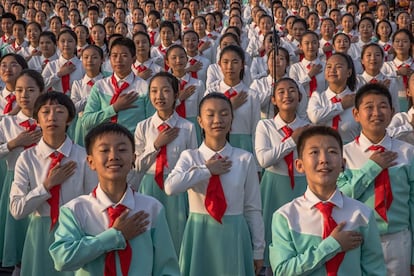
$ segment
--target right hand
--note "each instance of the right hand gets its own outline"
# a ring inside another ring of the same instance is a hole
[[[64,183],[68,178],[74,174],[76,169],[77,165],[75,161],[71,161],[67,163],[63,165],[62,166],[59,162],[53,169],[50,170],[49,174],[44,182],[44,186],[48,191],[54,187],[55,186]]]
[[[196,86],[194,85],[190,85],[192,86],[189,86],[184,89],[179,91],[179,93],[178,97],[180,101],[186,100],[188,98],[192,95],[193,95],[196,89]]]
[[[228,159],[230,158],[228,157],[224,157],[219,159],[215,157],[212,158],[206,162],[206,166],[209,170],[212,175],[220,175],[229,172],[232,166],[232,161]]]
[[[143,211],[140,211],[134,214],[129,217],[127,217],[130,211],[127,209],[114,221],[113,228],[121,232],[125,239],[126,240],[130,240],[141,234],[145,232],[149,223],[148,216],[149,218],[149,214]]]
[[[355,95],[357,94],[347,94],[349,95],[345,95],[341,100],[341,104],[344,110],[345,109],[346,109],[354,106],[355,102]]]
[[[72,63],[71,64],[67,63],[61,67],[57,74],[58,77],[60,77],[70,74],[76,70],[76,65]]]
[[[187,68],[187,72],[197,72],[202,69],[203,65],[200,61],[196,62],[195,64],[191,65]]]
[[[137,72],[138,77],[142,78],[142,79],[146,80],[151,77],[152,73],[152,70],[149,68],[148,68],[142,72]]]
[[[247,102],[247,98],[248,96],[247,92],[243,91],[242,91],[238,93],[236,93],[238,94],[230,99],[230,100],[232,104],[234,110],[238,109],[241,106],[245,103]]]
[[[139,94],[135,92],[128,92],[130,93],[120,95],[116,101],[113,105],[114,110],[118,113],[119,111],[128,109],[136,107],[136,105],[132,104],[138,99],[139,95]]]
[[[291,136],[293,140],[294,140],[296,144],[298,141],[299,136],[303,133],[303,131],[310,127],[310,125],[305,125],[307,126],[303,126],[298,128],[294,130]]]
[[[382,152],[379,150],[377,151],[375,151],[370,157],[370,159],[376,163],[384,169],[391,167],[397,164],[396,160],[398,156],[398,152],[388,151],[387,150]]]
[[[312,65],[308,73],[309,77],[311,78],[320,73],[321,71],[322,73],[322,65],[320,64],[312,64]]]
[[[31,131],[24,131],[19,134],[16,138],[12,140],[7,144],[10,151],[18,147],[22,147],[29,146],[40,141],[41,136],[42,138],[42,133],[40,129],[39,130]]]
[[[173,128],[165,129],[159,133],[155,141],[154,140],[154,145],[155,149],[159,149],[163,146],[168,144],[178,137],[179,132],[179,128],[175,128],[177,127]]]
[[[334,229],[331,233],[330,236],[331,236],[337,240],[341,247],[344,252],[354,249],[358,247],[362,244],[363,240],[363,239],[362,235],[358,232],[354,231],[343,231],[344,225],[345,227],[346,222],[340,222]]]

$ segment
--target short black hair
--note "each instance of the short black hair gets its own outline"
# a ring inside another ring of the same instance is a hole
[[[386,97],[389,103],[391,108],[392,108],[392,98],[389,90],[385,85],[378,83],[368,83],[359,88],[356,94],[355,99],[355,108],[358,110],[363,98],[368,95],[378,95]]]
[[[130,131],[128,129],[121,125],[116,123],[109,122],[105,122],[96,126],[89,131],[85,137],[84,141],[86,152],[89,156],[92,152],[92,148],[97,139],[101,137],[106,134],[112,133],[121,135],[126,136],[131,143],[132,147],[133,153],[135,152],[135,145],[134,138]]]
[[[38,115],[40,108],[50,102],[53,103],[57,103],[61,105],[65,106],[68,111],[69,116],[68,120],[69,122],[73,120],[75,116],[76,112],[76,110],[73,102],[68,96],[63,93],[54,91],[44,93],[37,98],[34,105],[33,118],[38,121]]]
[[[8,53],[0,58],[0,64],[6,57],[13,56],[16,61],[22,68],[23,69],[27,69],[28,67],[27,63],[24,57],[18,54],[12,53]]]
[[[343,147],[343,143],[342,139],[340,135],[337,131],[330,127],[326,126],[311,126],[303,131],[301,135],[300,135],[298,139],[297,146],[298,158],[301,159],[303,155],[303,151],[305,147],[306,142],[312,137],[317,136],[327,136],[332,137],[337,141],[340,148],[340,152],[342,156]]]
[[[121,38],[116,38],[112,43],[110,49],[109,54],[111,54],[112,50],[115,46],[125,46],[130,52],[133,58],[134,57],[136,56],[136,50],[135,43],[131,39],[124,37],[119,37]]]

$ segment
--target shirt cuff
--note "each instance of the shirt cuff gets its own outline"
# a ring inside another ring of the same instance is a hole
[[[121,250],[126,248],[126,241],[121,232],[117,230],[114,228],[109,228],[109,229],[97,235],[96,238],[101,241],[105,251]]]

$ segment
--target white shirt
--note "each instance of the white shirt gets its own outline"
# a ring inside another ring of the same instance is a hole
[[[157,113],[145,120],[138,123],[134,134],[135,138],[136,170],[141,173],[155,174],[156,158],[160,150],[161,149],[155,150],[154,143],[159,134],[158,127],[163,124],[167,124],[171,128],[179,128],[179,132],[177,137],[167,145],[167,153],[168,167],[164,169],[164,174],[168,174],[174,167],[181,153],[182,152],[187,149],[193,149],[197,148],[197,140],[194,125],[174,112],[171,117],[164,121],[160,118]]]
[[[198,71],[197,72],[197,78],[203,82],[204,83],[206,83],[207,77],[207,71],[209,66],[211,62],[206,58],[202,56],[198,55],[197,55],[193,57],[188,56],[188,62],[186,68],[188,68],[191,64],[190,65],[190,60],[193,59],[197,60],[197,61],[202,63],[202,68]]]
[[[314,76],[317,82],[317,87],[315,92],[323,91],[326,90],[327,86],[324,74],[325,65],[318,59],[312,60],[314,61],[309,61],[304,58],[302,61],[291,65],[289,72],[289,76],[303,86],[309,97],[309,91],[310,87],[309,84],[311,80],[308,74],[310,70],[306,67],[311,63],[316,65],[318,64],[322,65],[321,72]]]
[[[78,80],[74,81],[71,90],[71,94],[70,96],[75,106],[77,112],[79,113],[83,111],[86,105],[88,97],[93,86],[88,85],[88,82],[91,81],[94,83],[99,80],[100,80],[104,77],[103,76],[100,72],[96,77],[92,78],[88,77],[85,73],[85,76],[80,80]]]
[[[253,248],[253,255],[254,259],[262,259],[265,245],[264,238],[264,228],[261,210],[261,204],[259,184],[255,164],[254,158],[252,154],[240,149],[232,147],[228,142],[225,147],[218,152],[213,151],[203,143],[198,149],[187,150],[182,153],[174,169],[165,181],[165,192],[169,195],[176,194],[187,191],[188,195],[190,212],[204,214],[208,214],[204,204],[207,187],[211,174],[205,165],[206,161],[210,159],[217,154],[223,157],[228,157],[232,162],[231,170],[227,173],[220,175],[220,178],[227,204],[225,215],[244,215],[251,233]]]
[[[393,59],[395,60],[389,61],[384,63],[382,69],[381,67],[381,72],[388,77],[391,77],[395,79],[395,81],[399,97],[406,98],[406,88],[404,84],[403,77],[404,76],[397,75],[397,72],[398,68],[403,67],[408,67],[412,70],[414,70],[414,62],[413,60],[410,56],[407,60],[403,61],[402,61],[397,58]],[[409,76],[407,76],[407,81],[408,83]]]
[[[411,124],[412,119],[413,121],[414,109],[412,106],[408,111],[409,112],[404,112],[396,113],[393,117],[387,129],[387,133],[392,137],[409,143],[413,145],[414,145],[414,129],[412,125]]]
[[[151,70],[152,72],[150,77],[146,80],[144,80],[148,83],[156,73],[163,71],[163,68],[157,64],[155,62],[155,58],[149,58],[149,59],[142,63],[137,60],[134,63],[131,67],[132,70],[137,77],[138,75],[138,68],[141,64],[142,65]]]
[[[259,121],[256,131],[255,142],[255,151],[257,159],[261,167],[266,169],[276,174],[284,175],[288,176],[288,168],[284,158],[288,154],[293,151],[294,155],[294,161],[297,157],[296,144],[292,137],[290,137],[283,141],[285,134],[282,129],[286,125],[293,130],[310,124],[308,122],[297,117],[294,121],[288,124],[277,114],[273,119],[267,119]],[[295,176],[304,175],[297,172],[295,167],[294,172]]]
[[[208,65],[207,75],[206,88],[210,89],[212,84],[218,81],[219,81],[223,80],[224,76],[219,65],[216,63]],[[252,81],[250,74],[249,68],[246,65],[244,68],[244,72],[243,81],[246,85],[250,86]]]
[[[57,74],[62,66],[63,66],[69,61],[73,63],[76,67],[75,71],[70,74],[70,85],[72,87],[73,81],[82,79],[84,77],[85,73],[82,63],[76,56],[73,57],[69,60],[67,60],[61,56],[58,59],[50,62],[46,65],[42,73],[43,78],[44,77],[46,89],[47,91],[50,87],[55,91],[64,92],[62,87],[62,83],[61,78],[57,76]]]
[[[3,115],[3,112],[7,104],[6,96],[7,98],[10,95],[14,95],[14,91],[9,91],[5,85],[2,91],[1,90],[0,99],[0,115]],[[16,107],[17,103],[18,102],[14,101],[12,107],[13,110]]]
[[[38,71],[40,73],[41,73],[46,65],[45,62],[46,58],[42,55],[40,56],[33,56],[28,62],[28,68]],[[59,58],[57,54],[58,53],[56,53],[51,56],[52,57],[47,58],[49,63],[50,62],[56,60]]]
[[[185,98],[185,102],[186,118],[190,118],[192,117],[194,118],[198,116],[198,108],[206,90],[205,89],[204,85],[201,80],[197,79],[191,77],[190,73],[186,73],[181,79],[177,78],[180,84],[182,80],[186,82],[187,82],[184,87],[184,89],[185,89],[191,86],[195,86],[196,90],[195,91],[191,96],[186,99]],[[176,105],[177,107],[180,103],[180,102],[177,98],[176,103],[177,101]]]
[[[333,118],[338,115],[340,116],[340,120],[338,124],[338,131],[342,138],[344,143],[351,141],[360,134],[360,126],[354,119],[352,111],[353,107],[348,108],[344,110],[341,103],[342,102],[334,103],[330,100],[335,97],[338,99],[342,99],[344,96],[354,94],[347,86],[345,90],[338,94],[334,93],[328,86],[328,89],[321,93],[313,93],[309,100],[308,107],[307,111],[309,120],[315,124],[328,126],[333,127]]]
[[[267,58],[267,54],[262,57],[258,56],[253,58],[252,63],[250,69],[251,76],[254,81],[252,82],[256,81],[256,80],[264,77],[267,76],[268,72]]]
[[[25,40],[21,43],[23,44],[18,45],[16,44],[18,43],[14,42],[5,47],[2,51],[3,55],[7,54],[8,53],[13,53],[18,54],[26,58],[27,56],[25,53],[24,49],[29,46],[29,42],[26,40]],[[29,54],[30,56],[30,53]]]
[[[61,162],[62,166],[70,161],[75,161],[77,165],[74,174],[61,184],[59,205],[61,206],[76,197],[91,192],[98,181],[95,172],[91,171],[87,163],[85,149],[75,144],[67,137],[63,144],[56,150],[50,147],[41,139],[38,145],[22,152],[17,161],[15,170],[15,174],[10,193],[10,213],[17,219],[25,218],[32,213],[36,216],[50,216],[50,207],[47,201],[51,196],[49,192],[45,188],[43,183],[47,177],[51,161],[50,154],[56,151],[60,152],[65,156]]]

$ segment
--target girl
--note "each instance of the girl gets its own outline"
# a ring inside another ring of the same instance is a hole
[[[215,18],[213,13],[208,13],[205,15],[206,23],[206,30],[207,36],[215,41],[219,38],[220,38],[220,33],[216,32]]]
[[[22,56],[10,53],[0,58],[0,75],[1,79],[5,86],[1,93],[0,102],[0,114],[16,115],[20,109],[16,102],[16,97],[14,93],[15,89],[16,79],[23,69],[27,69],[28,67],[26,62]]]
[[[114,19],[110,17],[106,17],[103,22],[104,27],[105,25],[106,39],[108,40],[111,35],[115,33],[115,23]]]
[[[150,38],[148,34],[144,32],[138,32],[134,35],[133,39],[136,49],[136,60],[132,66],[132,69],[135,74],[142,79],[149,81],[154,75],[163,69],[157,64],[155,59],[151,57],[151,51]]]
[[[135,131],[136,169],[140,172],[145,173],[139,188],[142,193],[155,197],[164,205],[167,219],[175,248],[178,256],[188,212],[187,197],[185,193],[172,197],[168,197],[164,191],[164,180],[174,167],[181,152],[187,149],[193,149],[197,147],[194,125],[181,117],[174,111],[179,91],[179,85],[177,79],[170,74],[165,72],[160,72],[151,79],[149,86],[149,97],[151,102],[156,110],[154,115],[145,120],[138,123]]]
[[[360,126],[353,118],[352,109],[354,105],[356,82],[356,77],[353,64],[351,58],[347,55],[340,53],[335,53],[327,61],[325,69],[325,78],[328,84],[328,88],[323,93],[315,93],[310,97],[307,110],[308,117],[311,122],[315,124],[330,126],[339,132],[345,145],[360,134]]]
[[[187,63],[186,71],[190,73],[193,78],[201,80],[204,84],[206,82],[208,65],[210,65],[210,61],[203,56],[199,55],[198,46],[199,42],[198,35],[195,31],[190,30],[185,32],[183,36],[183,47],[185,48],[187,55],[189,59]]]
[[[285,42],[282,46],[286,48],[289,51],[291,64],[295,63],[302,60],[304,56],[303,51],[300,46],[300,42],[306,31],[307,27],[306,21],[304,19],[298,18],[294,20],[292,27],[292,40],[290,41],[285,41]]]
[[[40,33],[39,44],[39,48],[41,55],[36,55],[31,58],[28,63],[28,67],[39,72],[43,72],[42,71],[49,62],[59,59],[56,50],[56,39],[55,35],[51,32],[47,31]]]
[[[213,49],[212,47],[214,43],[213,39],[209,38],[206,32],[206,27],[207,23],[204,17],[202,16],[199,16],[195,17],[192,24],[193,24],[193,28],[196,33],[197,33],[199,37],[198,50],[201,56],[205,57],[207,59],[211,62],[213,55]]]
[[[192,29],[191,17],[191,13],[189,9],[187,8],[182,8],[179,13],[181,24],[181,29],[182,33],[183,33],[188,30]]]
[[[289,53],[285,48],[281,47],[278,50],[278,54],[275,59],[275,53],[274,49],[270,50],[268,53],[266,68],[267,76],[260,79],[254,80],[250,88],[258,92],[258,96],[260,100],[261,108],[261,118],[269,119],[274,117],[275,114],[272,102],[271,104],[271,99],[274,88],[274,83],[280,79],[287,77],[287,70],[289,62]],[[306,109],[308,102],[308,98],[305,90],[301,86],[299,89],[301,95],[299,103],[297,110],[297,115],[303,119],[307,119]],[[274,67],[277,67],[275,72]]]
[[[160,32],[160,39],[161,41],[158,47],[154,48],[157,50],[154,52],[157,59],[157,64],[164,67],[164,70],[167,71],[169,69],[165,62],[165,58],[166,52],[171,45],[172,45],[172,41],[174,32],[174,27],[172,23],[167,21],[165,21],[161,23],[159,28]]]
[[[271,17],[267,15],[262,15],[259,20],[259,31],[257,35],[253,35],[249,38],[251,39],[246,51],[251,57],[264,56],[265,52],[264,39],[267,33],[271,32],[271,28],[273,22]]]
[[[387,133],[392,137],[406,142],[414,145],[414,131],[413,133],[414,126],[414,109],[413,105],[414,91],[414,74],[411,74],[409,78],[408,84],[406,92],[407,92],[408,110],[407,112],[401,112],[394,115],[387,129]]]
[[[33,112],[34,104],[37,98],[44,90],[44,85],[42,75],[34,70],[24,69],[16,79],[16,87],[15,91],[17,103],[21,109],[17,115],[4,117],[0,122],[0,142],[1,146],[0,154],[0,158],[5,158],[7,165],[7,172],[4,177],[5,178],[0,200],[1,209],[0,218],[2,222],[0,230],[0,247],[3,251],[2,256],[2,265],[7,267],[16,266],[16,272],[20,270],[22,251],[28,223],[28,219],[16,220],[10,215],[9,208],[9,196],[14,174],[14,170],[17,158],[23,150],[31,147],[38,143],[42,135],[33,118]]]
[[[391,20],[389,17],[390,12],[387,3],[383,2],[377,4],[376,11],[377,18],[376,21],[377,23],[384,20]],[[391,25],[392,29],[391,31],[392,33],[396,31],[397,27],[394,21],[389,21]]]
[[[364,46],[372,42],[373,33],[375,25],[375,21],[372,19],[368,17],[363,17],[358,23],[358,30],[360,35],[359,38],[358,42],[355,43],[356,47],[358,51],[358,56],[361,56],[361,51],[363,47]]]
[[[95,24],[91,29],[91,40],[93,43],[95,45],[101,48],[104,53],[105,57],[107,55],[108,51],[106,39],[106,35],[105,28],[102,24]]]
[[[42,73],[45,80],[46,90],[51,89],[55,91],[61,92],[66,94],[70,92],[70,88],[75,80],[79,80],[84,76],[85,72],[81,62],[76,55],[76,49],[77,39],[76,35],[73,31],[69,30],[63,30],[59,35],[57,39],[58,45],[61,55],[58,60],[51,61],[47,63]]]
[[[121,22],[117,22],[119,23],[116,23],[115,27],[115,31],[114,33],[120,34],[124,37],[130,37],[128,33],[128,28],[126,24],[127,23]]]
[[[408,106],[406,94],[408,84],[408,80],[409,76],[413,73],[414,67],[414,63],[412,58],[411,49],[414,42],[414,38],[411,32],[406,29],[398,29],[394,34],[392,38],[392,43],[395,54],[394,60],[386,62],[381,70],[384,75],[389,76],[393,76],[396,82],[400,107],[401,111],[408,111]]]
[[[275,117],[259,121],[255,135],[255,152],[260,166],[265,169],[260,185],[262,202],[263,216],[265,230],[266,249],[271,241],[271,222],[273,213],[281,206],[304,193],[306,189],[306,184],[305,177],[294,170],[293,161],[297,158],[296,151],[296,143],[299,136],[303,130],[310,122],[297,117],[297,109],[302,96],[296,82],[292,79],[285,77],[279,79],[275,84],[275,88],[270,99],[277,112]],[[268,250],[265,249],[265,266],[270,267],[268,256]]]
[[[77,37],[77,57],[80,58],[81,58],[83,49],[84,49],[89,45],[88,40],[89,36],[89,32],[88,28],[84,25],[77,25],[74,29],[75,32]]]
[[[189,120],[194,124],[198,143],[201,144],[201,129],[197,127],[196,119],[198,112],[197,108],[202,98],[205,91],[205,87],[201,81],[192,77],[190,73],[186,72],[186,67],[188,60],[186,53],[183,47],[179,45],[174,45],[169,48],[166,57],[166,62],[172,73],[179,81],[179,91],[176,111],[180,116]]]
[[[79,24],[81,24],[81,20],[79,10],[75,9],[71,9],[69,12],[69,18],[70,22],[69,27],[73,30]]]
[[[300,48],[303,52],[304,58],[299,62],[291,65],[289,73],[289,76],[300,84],[307,92],[309,97],[316,91],[324,91],[326,87],[323,71],[324,66],[322,62],[318,59],[319,39],[317,34],[311,31],[306,31],[303,35],[300,40]]]
[[[212,93],[205,96],[200,103],[198,121],[205,134],[205,139],[202,145],[197,149],[184,151],[165,183],[166,193],[170,195],[188,192],[190,213],[186,226],[179,259],[182,275],[257,275],[263,264],[263,253],[265,245],[263,231],[263,221],[261,215],[261,202],[254,158],[251,154],[245,151],[231,146],[226,140],[232,127],[233,114],[231,102],[221,93]]]
[[[58,36],[61,30],[62,26],[62,21],[60,17],[58,16],[53,16],[49,21],[49,30],[55,34],[55,36]]]
[[[222,49],[220,56],[219,64],[220,68],[223,73],[223,80],[217,81],[212,84],[211,87],[207,88],[206,94],[214,92],[220,92],[231,100],[235,115],[232,124],[229,141],[233,146],[241,148],[250,152],[253,152],[253,137],[257,123],[260,119],[260,101],[258,97],[258,92],[251,89],[243,82],[244,68],[244,52],[239,46],[231,45]]]
[[[335,25],[334,21],[330,18],[324,18],[326,19],[322,20],[321,27],[320,29],[321,37],[319,44],[320,44],[320,51],[324,53],[325,62],[332,54],[333,52],[333,44],[332,40],[334,33],[335,29]]]
[[[307,23],[309,27],[308,29],[312,31],[313,31],[319,35],[320,33],[319,24],[320,22],[318,14],[315,12],[310,12],[310,13],[307,19]]]
[[[182,39],[181,26],[179,22],[177,21],[173,21],[172,23],[174,27],[173,44],[181,45],[182,43]]]
[[[38,97],[34,106],[33,116],[42,130],[42,138],[37,145],[21,153],[16,163],[14,178],[10,193],[10,212],[15,219],[24,219],[31,215],[22,255],[22,275],[73,275],[73,272],[64,272],[60,274],[54,269],[53,262],[49,254],[48,250],[54,238],[55,227],[59,216],[59,207],[77,196],[91,192],[97,181],[96,175],[87,166],[85,150],[71,141],[66,134],[66,129],[75,115],[75,108],[71,100],[64,94],[57,92],[48,92]]]
[[[74,120],[77,120],[72,123],[76,125],[75,133],[73,138],[74,142],[82,146],[84,145],[84,138],[85,134],[86,134],[79,118],[82,117],[83,111],[85,106],[87,102],[88,97],[93,86],[95,82],[103,78],[101,71],[101,66],[103,62],[104,56],[101,48],[94,45],[88,45],[82,52],[82,64],[85,69],[86,75],[80,80],[74,81],[71,90],[71,98],[75,106],[77,115]]]
[[[378,40],[378,44],[382,46],[384,51],[385,57],[385,61],[390,61],[393,59],[394,55],[393,56],[394,51],[392,48],[392,43],[390,39],[392,32],[392,28],[390,22],[387,20],[383,20],[378,22],[375,29],[376,37]]]
[[[34,57],[39,56],[43,53],[40,51],[39,44],[40,35],[42,31],[42,30],[41,26],[37,23],[35,22],[31,22],[27,24],[26,29],[26,36],[29,42],[29,44],[27,47],[23,48],[21,54],[25,57],[27,62],[30,62],[31,58]]]
[[[341,20],[341,24],[343,28],[341,32],[349,36],[351,43],[353,43],[357,42],[359,38],[359,34],[358,33],[355,29],[355,20],[353,15],[349,13],[347,13],[343,15]]]
[[[367,83],[375,83],[380,82],[386,86],[391,94],[393,107],[395,112],[399,112],[399,108],[398,91],[396,84],[395,78],[389,78],[380,71],[382,67],[384,62],[384,54],[381,46],[375,43],[371,43],[363,47],[361,57],[361,62],[364,67],[364,72],[360,75],[357,76],[357,89]]]
[[[406,29],[410,31],[411,31],[411,18],[410,14],[407,13],[409,12],[403,11],[400,13],[399,13],[396,19],[397,27],[399,29]]]

